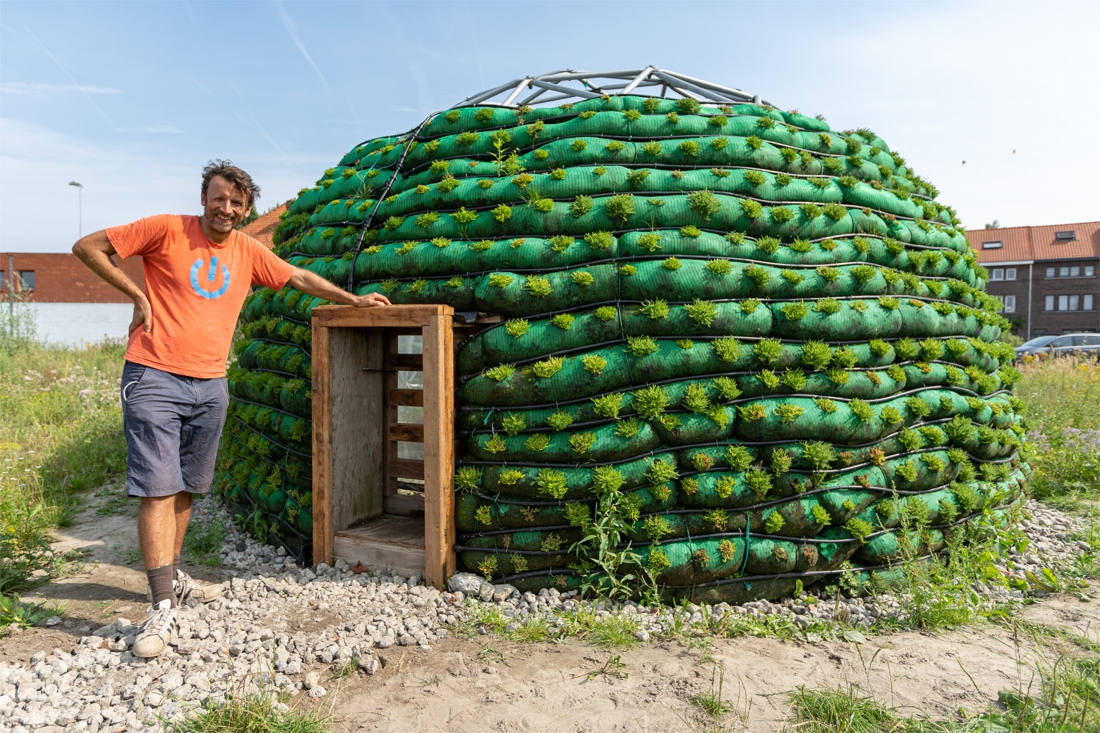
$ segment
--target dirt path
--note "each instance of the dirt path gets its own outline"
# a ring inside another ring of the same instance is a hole
[[[961,709],[976,714],[995,702],[1000,689],[1028,688],[1039,655],[1052,664],[1066,643],[1022,635],[1014,638],[1010,629],[990,626],[942,633],[908,632],[872,637],[865,643],[827,642],[812,644],[752,638],[714,641],[705,651],[670,642],[616,653],[580,645],[521,645],[487,637],[437,646],[432,653],[387,651],[384,673],[374,678],[360,677],[340,691],[335,711],[341,731],[548,731],[690,731],[707,729],[711,725],[690,698],[718,688],[716,677],[724,670],[723,698],[734,708],[725,723],[731,730],[777,731],[790,719],[786,692],[803,685],[814,688],[854,687],[905,714],[948,718]],[[1100,604],[1058,596],[1028,608],[1022,615],[1031,622],[1100,638]],[[595,673],[618,654],[626,679]]]
[[[39,588],[23,596],[23,600],[39,603],[61,603],[64,608],[62,624],[52,627],[31,629],[0,639],[0,662],[14,659],[24,661],[39,650],[68,649],[77,643],[80,637],[122,616],[136,623],[145,617],[148,601],[146,595],[147,582],[137,553],[136,503],[122,498],[122,486],[114,484],[103,487],[92,496],[88,505],[70,527],[56,530],[52,547],[61,553],[80,549],[84,554],[83,571]],[[193,576],[219,582],[226,575],[216,568],[184,566]]]
[[[577,643],[521,645],[491,636],[437,641],[432,651],[396,646],[378,653],[385,666],[373,677],[359,674],[344,681],[325,682],[329,694],[320,705],[333,712],[336,731],[547,731],[695,731],[715,728],[691,700],[696,695],[719,690],[732,711],[724,720],[726,730],[777,731],[790,721],[787,692],[800,686],[833,688],[850,685],[905,714],[945,718],[964,710],[973,714],[995,703],[998,690],[1028,687],[1038,663],[1051,663],[1071,644],[1050,634],[1016,633],[1004,626],[988,626],[938,633],[909,632],[870,637],[865,643],[837,642],[804,643],[755,638],[717,639],[706,645],[660,642],[623,651],[609,651]],[[136,545],[136,525],[129,509],[110,517],[95,513],[97,504],[89,507],[73,527],[58,532],[59,549],[85,548],[90,562],[85,573],[46,585],[27,599],[56,599],[67,603],[63,623],[51,628],[36,628],[0,639],[0,661],[26,661],[35,651],[71,648],[82,635],[121,616],[137,621],[145,615],[144,574],[128,562]],[[1100,603],[1056,595],[1024,609],[1017,616],[1031,623],[1100,641]],[[190,568],[193,574],[217,581],[225,576],[216,571]],[[300,694],[294,704],[310,705]]]

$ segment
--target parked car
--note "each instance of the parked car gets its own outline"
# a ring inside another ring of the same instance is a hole
[[[1093,357],[1100,357],[1100,334],[1090,333],[1080,333],[1078,334],[1048,335],[1035,338],[1015,348],[1017,360],[1027,356],[1037,356],[1044,354],[1051,356],[1076,355],[1083,355]]]

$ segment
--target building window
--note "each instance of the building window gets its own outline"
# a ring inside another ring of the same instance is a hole
[[[988,241],[982,243],[982,249],[999,249],[1003,247],[1003,243],[1000,241]]]
[[[1055,231],[1055,237],[1056,241],[1076,241],[1076,232],[1072,230],[1066,231]]]
[[[6,291],[7,286],[7,279],[5,270],[0,270],[0,292]]]
[[[1074,266],[1046,267],[1046,278],[1066,278],[1091,277],[1095,276],[1095,266],[1083,266]]]
[[[1093,310],[1094,298],[1092,294],[1078,295],[1077,293],[1057,296],[1049,295],[1045,297],[1045,311],[1051,311],[1056,310],[1063,311]]]
[[[991,271],[991,281],[999,281],[1004,280],[1004,269],[1000,268],[996,268]]]
[[[1014,313],[1015,311],[1016,296],[1012,295],[1008,295],[1003,298],[1004,305],[1003,312],[1008,313]]]
[[[1005,271],[1005,281],[1015,281],[1017,278],[1016,272],[1016,268],[1007,268]]]
[[[33,290],[35,287],[35,271],[29,270],[22,271],[18,271],[18,277],[20,281],[19,285],[19,289]]]

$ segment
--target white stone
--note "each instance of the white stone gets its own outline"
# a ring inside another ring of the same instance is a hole
[[[472,573],[464,572],[459,572],[452,575],[448,581],[448,589],[452,592],[461,592],[465,594],[478,593],[482,585],[485,581],[479,576]]]

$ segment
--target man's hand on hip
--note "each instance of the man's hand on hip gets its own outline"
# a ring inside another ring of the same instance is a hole
[[[146,297],[135,300],[132,320],[128,328],[128,335],[133,333],[138,328],[144,326],[145,333],[151,333],[153,321],[151,305]]]

